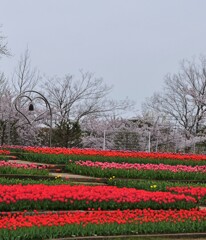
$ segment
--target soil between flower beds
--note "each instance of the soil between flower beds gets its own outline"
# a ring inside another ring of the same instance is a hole
[[[167,239],[174,240],[197,240],[205,240],[206,238],[206,233],[186,233],[182,234],[147,234],[129,235],[110,236],[98,236],[80,237],[75,237],[61,238],[49,239],[52,240],[94,240],[119,240],[123,239],[132,240],[155,240],[169,240]]]
[[[65,174],[67,175],[63,176],[60,174],[50,173],[53,174],[49,176],[39,175],[31,175],[21,174],[23,175],[15,174],[0,174],[0,177],[11,178],[28,179],[44,179],[42,180],[61,178],[62,180],[69,181],[73,181],[71,180],[78,182],[93,182],[106,183],[107,180],[106,179],[94,178],[89,178],[85,176],[77,177],[69,177],[72,175],[68,174]],[[74,176],[73,173],[72,176]],[[80,175],[75,175],[78,176]]]

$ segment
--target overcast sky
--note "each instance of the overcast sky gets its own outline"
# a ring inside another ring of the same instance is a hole
[[[138,109],[141,109],[141,103],[155,92],[162,89],[164,76],[168,73],[176,73],[179,69],[179,62],[183,59],[190,59],[201,54],[206,55],[206,0],[0,0],[0,17],[1,31],[7,36],[8,46],[13,56],[9,58],[2,58],[0,62],[0,70],[4,70],[7,76],[11,76],[14,68],[20,56],[28,46],[31,56],[32,66],[38,68],[42,74],[50,76],[58,75],[62,77],[67,74],[78,75],[79,68],[94,73],[96,77],[102,77],[107,85],[113,85],[112,98],[117,99],[128,98],[135,101]]]

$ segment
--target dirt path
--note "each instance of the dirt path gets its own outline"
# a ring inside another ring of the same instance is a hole
[[[52,171],[48,174],[51,176],[59,177],[64,178],[71,179],[74,183],[76,178],[78,181],[76,182],[80,183],[81,182],[80,179],[82,179],[82,183],[84,182],[86,184],[91,184],[91,183],[99,185],[105,185],[105,184],[101,182],[99,178],[92,177],[88,176],[79,175],[75,174],[60,172],[55,172],[55,168],[53,172]],[[16,163],[25,164],[35,164],[40,166],[42,165],[46,165],[54,168],[55,164],[47,164],[43,163],[31,162],[22,160],[18,160],[14,159],[16,160],[9,160],[9,162],[11,162],[15,161]],[[58,168],[58,166],[55,167]],[[88,182],[85,181],[88,180]]]

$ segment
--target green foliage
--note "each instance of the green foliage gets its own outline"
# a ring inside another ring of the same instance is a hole
[[[79,123],[80,122],[72,122],[69,120],[64,120],[57,124],[56,123],[56,127],[53,129],[52,134],[52,144],[53,146],[70,148],[73,147],[82,147],[81,140],[82,142],[81,137],[82,134],[81,129]]]
[[[205,232],[206,226],[206,221],[198,221],[194,222],[187,220],[184,222],[179,222],[175,223],[169,222],[157,222],[155,223],[151,222],[143,223],[138,225],[135,223],[120,224],[116,223],[104,224],[89,224],[83,227],[82,224],[69,224],[62,226],[50,226],[31,227],[17,228],[16,230],[4,229],[0,229],[0,239],[5,240],[28,240],[51,239],[69,237],[74,237],[83,236],[81,237],[90,236],[104,236],[127,235],[145,234],[168,233],[180,233]],[[149,239],[146,236],[142,239]],[[127,239],[133,239],[132,237]],[[159,237],[154,239],[160,239]]]
[[[3,185],[9,185],[20,184],[25,185],[36,184],[53,185],[58,185],[65,184],[72,185],[72,183],[71,182],[60,177],[53,178],[49,179],[28,179],[30,178],[25,179],[13,178],[9,178],[1,177],[0,180],[0,184]]]
[[[8,119],[6,120],[0,119],[0,141],[1,145],[6,144],[19,144],[19,137],[17,129],[17,120],[12,120]]]
[[[167,191],[167,187],[185,186],[202,187],[206,187],[206,183],[200,184],[201,183],[182,182],[176,182],[166,181],[162,180],[162,181],[149,180],[145,180],[127,179],[122,179],[112,178],[112,177],[108,179],[108,185],[120,187],[124,187],[140,189],[151,191]]]
[[[25,175],[23,174],[30,175],[49,175],[49,174],[48,170],[44,169],[30,169],[20,168],[10,167],[6,166],[8,167],[0,167],[0,174],[16,174],[23,175],[21,174]]]
[[[8,202],[1,202],[0,207],[1,211],[22,211],[26,210],[31,211],[35,210],[42,211],[48,211],[53,210],[57,211],[66,210],[85,210],[92,209],[97,210],[101,207],[101,210],[114,210],[121,209],[119,210],[136,209],[146,209],[148,208],[157,210],[160,209],[168,210],[169,209],[191,209],[196,207],[196,203],[192,202],[188,202],[185,200],[180,200],[175,202],[161,203],[156,202],[152,200],[148,201],[130,202],[116,202],[111,200],[103,201],[92,201],[84,200],[72,199],[72,205],[69,198],[67,202],[58,201],[58,200],[54,201],[45,199],[39,200],[23,200],[25,199],[14,202],[10,202],[8,205]]]
[[[167,164],[175,166],[176,165],[198,166],[202,166],[206,165],[206,161],[204,160],[197,161],[191,160],[166,159],[162,158],[157,159],[159,158],[154,159],[150,158],[135,158],[115,157],[96,156],[76,155],[71,155],[57,154],[59,155],[51,154],[45,154],[27,153],[19,151],[17,154],[20,158],[30,161],[40,162],[44,163],[48,163],[65,164],[70,160],[76,161],[81,160],[86,160],[104,162],[114,162],[121,163],[125,162],[130,163],[134,163],[149,164],[147,163],[156,164],[161,164],[159,163]]]
[[[19,152],[16,154],[20,159],[33,162],[45,163],[56,164],[65,164],[69,161],[70,157],[71,156],[61,154],[59,155],[48,154],[44,154],[26,153]]]

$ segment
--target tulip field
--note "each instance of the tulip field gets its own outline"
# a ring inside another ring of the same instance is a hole
[[[150,234],[186,234],[190,233],[203,234],[206,238],[206,155],[166,153],[155,153],[120,151],[110,151],[91,149],[75,149],[40,147],[8,146],[2,146],[0,153],[1,158],[0,167],[0,240],[24,240],[66,238],[87,237],[110,236],[128,236],[129,239]],[[49,178],[50,173],[49,166],[54,164],[62,167],[64,173],[75,175],[80,175],[93,178],[90,184],[78,183],[67,178],[63,178],[60,173],[58,177]],[[26,163],[19,163],[15,157],[28,162]],[[94,185],[94,181],[102,180],[102,184]],[[33,178],[38,175],[38,179]]]

